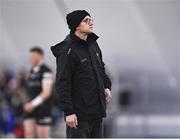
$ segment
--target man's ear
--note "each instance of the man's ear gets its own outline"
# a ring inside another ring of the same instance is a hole
[[[78,30],[79,30],[80,27],[79,26],[75,29]]]

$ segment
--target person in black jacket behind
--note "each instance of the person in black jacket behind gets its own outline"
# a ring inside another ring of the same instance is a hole
[[[83,10],[77,10],[70,13],[66,15],[67,23],[71,31],[69,35],[61,42],[51,47],[51,51],[56,58],[57,69],[56,78],[55,91],[58,96],[59,102],[59,107],[63,110],[65,115],[65,119],[67,126],[66,134],[68,138],[72,138],[76,137],[78,138],[82,137],[86,138],[103,137],[102,125],[103,117],[106,117],[106,103],[111,100],[111,82],[109,78],[105,72],[104,64],[102,58],[102,54],[97,42],[98,37],[93,31],[93,21],[90,15],[87,11]]]

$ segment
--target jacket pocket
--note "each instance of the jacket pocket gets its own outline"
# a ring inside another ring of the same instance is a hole
[[[76,96],[73,100],[74,100],[73,104],[76,110],[81,112],[84,111],[84,107],[85,109],[84,104],[83,97],[80,95]]]
[[[96,106],[99,102],[99,98],[98,94],[94,93],[84,93],[82,96],[84,107],[86,108],[90,107],[88,108]]]

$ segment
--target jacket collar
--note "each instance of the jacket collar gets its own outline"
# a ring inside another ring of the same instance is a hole
[[[72,39],[81,43],[86,44],[91,44],[95,42],[96,42],[96,41],[99,37],[94,33],[89,34],[86,41],[81,39],[74,34],[75,33],[70,33],[70,35],[71,39]]]

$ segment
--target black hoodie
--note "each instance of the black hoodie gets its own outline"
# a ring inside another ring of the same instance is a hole
[[[106,116],[106,105],[104,92],[104,88],[108,88],[111,89],[111,82],[108,76],[106,75],[103,61],[102,60],[102,56],[101,51],[96,41],[99,37],[93,33],[88,36],[87,41],[82,40],[74,35],[70,33],[65,39],[65,40],[56,45],[51,47],[51,51],[56,58],[56,62],[57,66],[56,71],[56,78],[55,91],[58,97],[59,101],[59,106],[64,112],[66,116],[72,114],[76,114],[79,120],[89,120],[95,118],[101,118]]]

